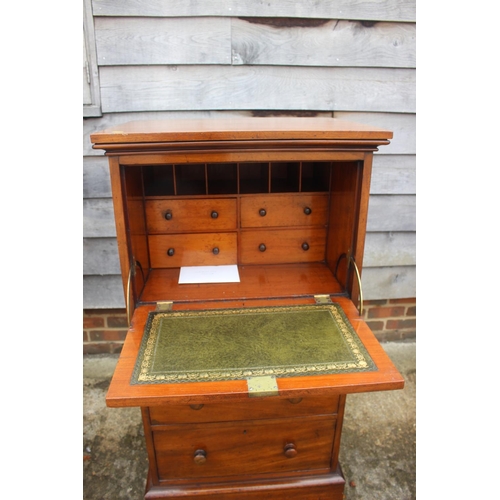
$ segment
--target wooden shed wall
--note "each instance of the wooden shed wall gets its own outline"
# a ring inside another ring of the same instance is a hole
[[[140,119],[262,115],[282,113],[343,118],[394,130],[394,140],[375,155],[370,201],[363,279],[364,296],[367,300],[416,297],[416,226],[415,203],[416,152],[415,113],[416,47],[415,1],[385,0],[276,1],[172,0],[93,0],[92,5],[102,116],[83,119],[83,238],[84,309],[124,307],[107,162],[102,152],[92,150],[89,137],[92,132],[131,120]]]

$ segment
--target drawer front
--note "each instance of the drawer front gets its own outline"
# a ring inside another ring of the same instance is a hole
[[[243,474],[280,473],[290,473],[307,470],[329,469],[335,428],[335,417],[317,417],[315,418],[295,418],[279,420],[247,421],[223,423],[176,425],[153,429],[153,436],[159,480],[177,479],[202,478]]]
[[[326,229],[320,228],[299,228],[301,229],[248,231],[241,232],[240,260],[242,265],[249,264],[268,264],[314,262],[325,260],[326,236]]]
[[[148,232],[153,234],[195,231],[218,231],[233,230],[237,228],[237,204],[236,199],[228,198],[210,198],[206,199],[146,200],[146,215]]]
[[[327,224],[328,218],[327,210],[328,208],[328,195],[324,194],[302,195],[298,194],[289,196],[277,195],[266,195],[251,197],[241,197],[241,227],[310,226],[323,226]]]
[[[199,233],[194,234],[154,235],[149,236],[149,241],[151,266],[154,268],[166,268],[186,266],[217,265],[228,265],[237,263],[237,233]]]
[[[151,425],[157,425],[177,423],[216,422],[259,419],[286,418],[313,415],[337,414],[340,398],[336,395],[319,398],[262,398],[255,398],[248,402],[223,402],[194,405],[174,405],[150,407],[149,411]]]

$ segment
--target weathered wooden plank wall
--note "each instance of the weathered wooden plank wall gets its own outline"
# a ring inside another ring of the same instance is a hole
[[[268,0],[264,2],[259,0],[121,0],[93,0],[94,15],[99,16],[191,17],[214,16],[238,16],[308,18],[333,19],[348,19],[382,21],[415,21],[415,0],[409,0]]]
[[[416,295],[415,212],[416,195],[415,86],[416,48],[415,0],[335,0],[329,1],[303,0],[249,0],[245,2],[220,0],[93,0],[94,29],[100,77],[102,116],[83,120],[83,236],[84,308],[111,308],[124,306],[117,251],[107,161],[100,151],[92,150],[89,137],[92,132],[134,119],[262,115],[278,113],[336,117],[375,125],[393,130],[395,139],[374,158],[363,281],[365,299],[407,298]]]
[[[227,110],[232,109],[245,110],[250,109],[273,110],[279,109],[292,110],[344,110],[378,112],[398,112],[415,113],[415,71],[410,69],[372,68],[345,68],[270,66],[177,66],[124,66],[102,67],[100,71],[102,110],[106,113],[130,111],[179,110],[202,109]]]
[[[95,30],[99,48],[98,62],[102,66],[122,65],[167,64],[184,65],[188,64],[279,65],[292,66],[415,68],[415,24],[379,22],[374,24],[358,21],[310,19],[225,18],[207,17],[203,18],[125,18],[95,18]]]

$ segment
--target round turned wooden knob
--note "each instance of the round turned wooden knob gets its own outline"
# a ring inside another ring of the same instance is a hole
[[[199,449],[195,451],[194,458],[194,462],[199,465],[206,463],[207,457],[206,451],[202,449]]]
[[[218,214],[219,215],[217,211],[212,211],[211,214],[211,218],[215,219],[218,218]]]
[[[164,218],[167,220],[171,220],[173,217],[173,215],[171,211],[169,210],[165,213]]]
[[[304,210],[304,214],[309,215],[313,212],[312,211],[310,207],[305,207]]]
[[[309,244],[305,242],[304,242],[301,247],[303,247],[301,248],[305,251],[309,250]]]
[[[259,249],[261,252],[265,252],[266,250],[266,245],[262,243],[259,245]]]
[[[289,443],[285,445],[284,450],[284,455],[288,458],[294,458],[298,453],[294,444],[293,443]]]
[[[263,217],[264,216],[267,214],[266,210],[263,208],[262,207],[259,211],[259,215]]]
[[[167,255],[169,256],[173,256],[175,252],[175,249],[173,248],[169,248],[167,251]]]
[[[204,404],[192,404],[191,403],[190,408],[194,410],[199,410],[203,408],[204,406]]]
[[[218,247],[214,247],[212,251],[214,255],[218,255],[219,253],[219,249]]]

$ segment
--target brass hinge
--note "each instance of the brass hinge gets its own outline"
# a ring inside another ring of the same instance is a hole
[[[279,392],[275,376],[257,376],[255,377],[249,377],[247,380],[248,391],[249,397],[262,397],[279,395]]]
[[[329,295],[323,295],[317,294],[319,295],[314,295],[314,298],[317,304],[331,304],[333,303]]]
[[[173,301],[160,301],[156,303],[156,311],[171,311],[173,307]]]

